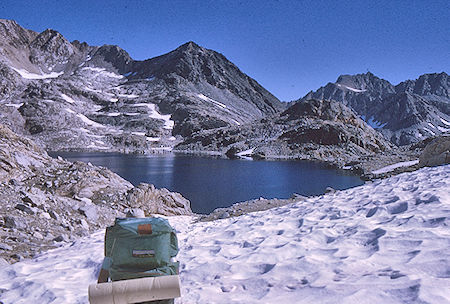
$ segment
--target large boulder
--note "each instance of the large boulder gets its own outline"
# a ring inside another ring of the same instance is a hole
[[[444,135],[438,137],[431,142],[426,146],[419,159],[419,167],[432,166],[436,166],[450,163],[450,134]]]
[[[192,214],[189,200],[185,199],[180,193],[171,192],[164,188],[160,189],[156,189],[154,185],[150,184],[142,183],[141,184],[128,191],[127,198],[128,205],[134,208],[138,208],[143,209],[146,215],[154,214],[171,215],[188,215]]]

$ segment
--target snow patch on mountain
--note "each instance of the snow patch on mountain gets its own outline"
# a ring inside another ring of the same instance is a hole
[[[240,157],[245,156],[249,156],[253,154],[255,149],[256,148],[252,148],[245,150],[238,153],[236,155]]]
[[[61,96],[66,102],[74,104],[72,103],[75,103],[75,100],[65,94],[61,94]]]
[[[116,74],[112,72],[106,71],[107,70],[103,68],[89,67],[84,67],[80,70],[84,70],[84,71],[88,70],[96,73],[103,76],[120,79],[124,78],[124,76]]]
[[[222,103],[221,103],[210,98],[202,94],[198,94],[197,96],[201,99],[205,101],[207,101],[211,102],[217,106],[218,107],[224,109],[228,107]]]
[[[139,97],[139,95],[133,94],[117,94],[118,97],[128,98],[130,99],[134,99]]]
[[[32,73],[23,69],[19,69],[12,67],[11,68],[18,73],[23,78],[33,80],[43,79],[56,78],[62,75],[64,73],[62,72],[54,72],[47,74],[38,74]]]
[[[23,103],[14,104],[10,103],[6,103],[5,106],[17,108],[17,109],[21,107],[23,104]]]
[[[171,114],[165,115],[160,114],[156,109],[156,105],[155,104],[147,103],[136,103],[138,104],[134,104],[131,106],[138,107],[146,107],[148,108],[150,112],[149,117],[152,118],[165,121],[164,122],[164,129],[172,130],[174,126],[174,122],[171,118]]]
[[[367,91],[364,89],[365,90],[359,89],[357,89],[350,87],[337,83],[336,85],[340,87],[342,87],[351,91],[359,93]]]
[[[76,115],[86,124],[90,126],[102,128],[104,128],[104,126],[98,123],[91,120],[84,115],[80,113]]]
[[[144,136],[147,134],[144,132],[131,132],[131,134],[139,136]]]
[[[450,129],[441,127],[440,126],[436,126],[437,129],[442,132],[445,133],[450,131]]]
[[[121,113],[115,112],[106,114],[108,116],[112,117],[116,117],[121,115]]]
[[[423,127],[423,131],[424,130],[428,132],[432,135],[434,136],[436,133],[425,127]]]
[[[445,124],[446,125],[450,126],[450,122],[447,121],[442,118],[440,118],[441,122]]]
[[[383,128],[383,127],[387,125],[387,123],[382,123],[376,120],[375,120],[373,116],[368,119],[366,119],[365,115],[361,115],[360,117],[370,126],[375,129]]]

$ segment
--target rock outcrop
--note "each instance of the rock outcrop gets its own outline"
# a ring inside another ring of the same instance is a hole
[[[335,165],[343,166],[360,158],[392,149],[393,145],[384,139],[384,137],[369,126],[356,115],[352,110],[341,103],[335,101],[313,100],[308,100],[292,106],[284,112],[260,120],[256,122],[238,127],[222,128],[218,130],[198,132],[189,139],[179,144],[175,149],[196,153],[200,153],[205,150],[237,157],[247,157],[277,159],[281,158],[302,159],[328,162]]]
[[[446,164],[450,164],[450,135],[443,135],[445,136],[440,136],[436,138],[427,145],[420,156],[419,161],[419,167],[426,167],[437,166]]]
[[[57,246],[62,242],[71,241],[92,231],[104,228],[112,223],[115,217],[124,215],[128,209],[141,208],[147,214],[156,213],[170,215],[191,213],[189,201],[177,193],[172,193],[165,189],[159,190],[150,185],[143,184],[136,188],[128,182],[106,168],[98,167],[80,162],[71,163],[60,158],[56,159],[49,157],[45,151],[30,140],[14,133],[7,127],[0,124],[0,198],[0,257],[12,262],[35,255],[39,252]]]
[[[426,138],[450,132],[450,79],[447,73],[426,74],[421,76],[416,80],[408,80],[395,86],[369,72],[365,74],[349,75],[341,75],[335,83],[329,83],[315,91],[309,93],[300,100],[307,100],[313,98],[319,99],[336,100],[350,107],[365,121],[380,132],[392,142],[398,145],[406,145],[424,140]]]
[[[126,199],[129,204],[135,207],[144,209],[146,215],[154,214],[173,215],[187,215],[192,214],[190,207],[190,202],[178,193],[171,192],[164,188],[160,189],[155,188],[154,185],[142,183],[136,187],[128,191]],[[147,202],[152,202],[151,206]]]

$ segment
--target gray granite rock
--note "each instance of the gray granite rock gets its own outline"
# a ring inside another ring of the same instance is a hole
[[[15,131],[31,137],[40,144],[54,151],[65,149],[158,153],[162,147],[170,148],[182,137],[190,136],[196,131],[240,124],[264,117],[284,109],[284,105],[274,96],[254,80],[246,75],[220,53],[202,47],[192,42],[186,43],[169,53],[143,61],[133,60],[126,51],[116,46],[106,45],[98,47],[75,41],[71,43],[57,31],[48,29],[40,33],[26,30],[13,21],[1,19],[0,25],[8,30],[0,33],[0,47],[6,51],[0,53],[0,98],[7,99],[18,107],[0,106],[0,121],[13,127]],[[38,74],[46,80],[22,78],[19,69],[32,74]],[[52,187],[51,183],[47,181],[44,186]]]
[[[212,151],[232,157],[247,157],[255,155],[259,158],[263,155],[267,159],[302,159],[326,162],[338,166],[386,151],[393,149],[394,145],[389,142],[379,133],[362,121],[351,109],[336,101],[316,100],[310,100],[295,104],[283,112],[250,124],[232,127],[211,131],[203,131],[198,133],[176,146],[177,151],[195,152]]]
[[[29,206],[22,204],[17,204],[15,207],[15,208],[24,212],[28,214],[33,215],[36,213],[34,209],[29,207]]]
[[[70,241],[69,237],[65,234],[62,234],[58,236],[53,239],[53,241],[58,242],[68,242]]]
[[[9,228],[23,229],[27,227],[25,220],[18,217],[10,216],[4,216],[4,227]]]
[[[0,243],[0,250],[10,251],[14,249],[10,246],[6,244],[2,243]]]
[[[82,215],[83,214],[90,222],[94,222],[97,221],[99,217],[97,209],[95,205],[86,205],[84,206],[83,206],[78,209]]]
[[[155,188],[155,185],[142,183],[129,191],[127,195],[127,200],[132,208],[139,208],[144,211],[145,215],[156,214],[163,214],[167,215],[172,214],[183,215],[192,214],[190,207],[190,202],[179,193],[171,192],[164,188],[160,189]]]
[[[432,166],[436,166],[450,163],[450,135],[444,135],[436,138],[427,145],[420,156],[419,161],[419,167]]]
[[[126,217],[139,218],[143,218],[145,217],[145,213],[142,209],[138,208],[131,208],[127,210],[126,211]]]

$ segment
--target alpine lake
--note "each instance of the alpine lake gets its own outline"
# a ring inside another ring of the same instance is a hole
[[[303,161],[263,161],[236,159],[213,158],[173,154],[149,155],[88,152],[50,152],[49,154],[54,157],[60,156],[69,161],[81,161],[108,168],[133,184],[137,185],[142,182],[153,184],[158,188],[166,188],[171,191],[178,192],[191,201],[192,212],[206,214],[212,212],[215,208],[228,207],[235,203],[260,198],[289,198],[295,193],[307,196],[323,194],[328,187],[341,190],[361,185],[364,183],[359,177],[343,170],[334,169],[322,164]]]

